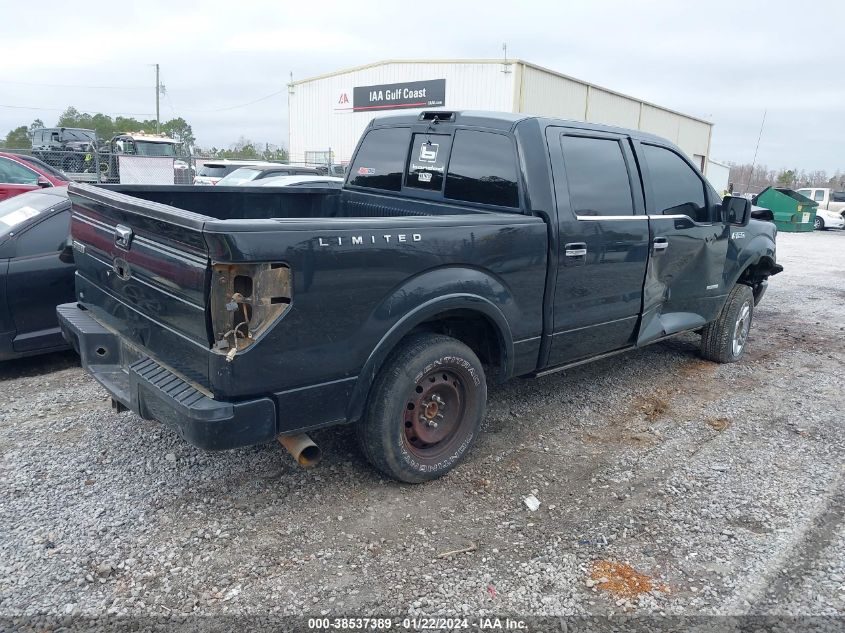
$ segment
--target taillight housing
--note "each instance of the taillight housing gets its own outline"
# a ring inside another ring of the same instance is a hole
[[[261,263],[239,264],[216,263],[212,265],[212,273],[210,299],[211,321],[213,333],[213,350],[226,354],[227,360],[232,361],[236,354],[254,344],[288,309],[291,303],[291,282],[290,269],[285,263]]]

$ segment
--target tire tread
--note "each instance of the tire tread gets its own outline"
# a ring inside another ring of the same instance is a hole
[[[464,356],[475,364],[481,375],[481,384],[484,385],[484,376],[480,361],[470,348],[460,341],[446,335],[431,333],[412,334],[395,348],[384,362],[371,387],[364,416],[356,425],[356,437],[361,452],[376,469],[389,477],[410,483],[420,483],[446,473],[422,473],[414,472],[391,459],[390,452],[385,444],[389,437],[385,428],[377,422],[386,418],[390,406],[396,397],[395,384],[401,380],[406,368],[422,355],[437,346],[447,346],[452,354]],[[482,399],[482,417],[484,407]],[[483,393],[486,397],[486,386]]]
[[[736,322],[737,314],[740,308],[746,300],[750,300],[752,308],[751,318],[753,319],[753,308],[754,302],[753,291],[749,286],[742,284],[736,284],[731,290],[717,318],[702,329],[701,340],[701,353],[704,358],[719,363],[725,363],[736,362],[742,355],[734,358],[732,349],[733,333]]]

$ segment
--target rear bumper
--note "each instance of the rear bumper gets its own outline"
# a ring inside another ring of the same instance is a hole
[[[57,306],[58,319],[64,337],[79,354],[84,368],[110,393],[113,398],[145,419],[158,420],[174,430],[192,445],[209,450],[220,450],[252,445],[272,440],[277,436],[276,405],[270,397],[233,402],[216,400],[206,395],[184,380],[126,343],[122,338],[106,328],[76,303]]]
[[[817,216],[821,218],[825,224],[825,228],[836,228],[840,229],[845,228],[845,219],[840,213],[833,211],[824,210],[820,211],[817,211]]]

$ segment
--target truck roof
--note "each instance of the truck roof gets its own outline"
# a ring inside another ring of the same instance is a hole
[[[123,133],[116,136],[115,138],[127,137],[136,140],[159,143],[167,143],[174,144],[179,143],[174,139],[163,135],[159,135],[144,133],[133,133]]]
[[[64,126],[58,126],[56,127],[46,127],[34,128],[33,132],[49,131],[54,130],[58,130],[62,131],[66,130],[81,131],[94,133],[95,131],[93,129],[72,127]]]
[[[536,120],[542,124],[549,124],[588,130],[618,133],[623,133],[637,139],[667,142],[665,138],[639,130],[551,117],[544,117],[523,113],[518,113],[491,111],[460,110],[456,111],[446,110],[425,110],[417,114],[408,114],[404,113],[377,117],[371,122],[371,126],[405,124],[416,124],[439,117],[440,122],[466,126],[482,127],[506,131],[511,129],[521,121],[530,120]]]

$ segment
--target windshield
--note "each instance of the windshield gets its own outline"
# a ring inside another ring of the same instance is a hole
[[[27,220],[40,214],[63,202],[66,198],[37,191],[33,191],[16,196],[0,202],[0,241],[4,240],[15,228]]]
[[[95,133],[91,131],[81,130],[72,130],[66,129],[62,132],[64,140],[79,141],[95,141]]]
[[[169,157],[176,157],[176,148],[174,144],[166,143],[160,143],[135,140],[136,154],[142,156]]]
[[[197,175],[199,176],[221,178],[235,170],[237,166],[227,165],[217,165],[207,164],[200,167]]]
[[[237,169],[219,181],[217,186],[236,186],[256,179],[262,172],[261,170],[245,167]]]

